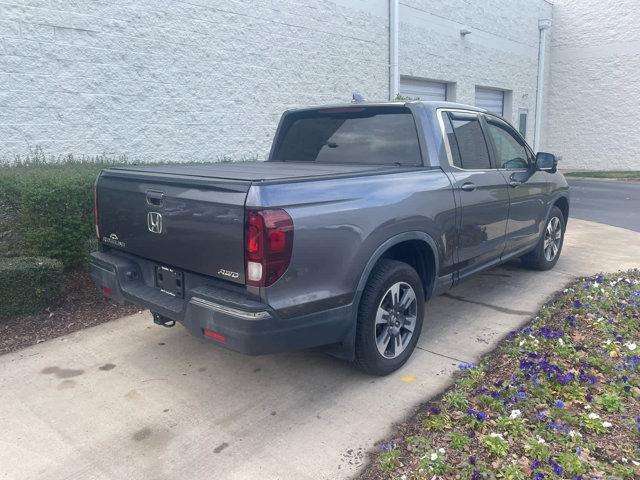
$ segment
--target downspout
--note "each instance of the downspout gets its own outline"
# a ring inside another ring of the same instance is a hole
[[[389,100],[393,101],[399,93],[399,77],[398,58],[399,28],[399,0],[389,0]]]
[[[538,152],[540,145],[540,139],[542,127],[542,115],[544,95],[545,63],[546,65],[547,33],[551,26],[551,19],[542,19],[538,21],[539,35],[539,47],[537,77],[536,105],[535,112],[534,139],[533,146],[534,152]]]

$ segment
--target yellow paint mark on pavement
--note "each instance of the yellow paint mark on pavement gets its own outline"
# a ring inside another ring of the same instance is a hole
[[[407,383],[411,383],[415,381],[417,379],[413,376],[403,376],[402,378],[401,376],[401,381]]]

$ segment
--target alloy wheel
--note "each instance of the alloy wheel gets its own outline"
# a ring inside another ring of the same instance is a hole
[[[390,287],[382,297],[377,310],[375,321],[375,334],[378,351],[384,358],[393,359],[400,355],[406,348],[413,336],[417,318],[417,300],[415,291],[410,285],[404,282],[397,282]]]
[[[552,217],[549,221],[546,228],[544,238],[544,255],[546,260],[550,262],[556,258],[560,248],[562,236],[562,229],[560,219],[557,217]]]

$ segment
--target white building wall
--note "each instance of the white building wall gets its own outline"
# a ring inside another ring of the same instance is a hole
[[[402,75],[454,83],[452,100],[473,105],[475,101],[475,86],[490,87],[506,90],[505,101],[505,117],[517,127],[518,113],[521,108],[528,111],[527,141],[533,143],[539,38],[538,19],[551,18],[552,5],[544,0],[449,0],[441,2],[426,0],[401,0],[400,21],[400,53],[399,68]],[[472,32],[464,37],[459,34],[462,28]]]
[[[8,0],[0,5],[0,159],[8,160],[38,145],[48,154],[94,155],[104,153],[126,154],[137,159],[154,161],[213,160],[227,158],[265,157],[280,114],[285,108],[298,105],[349,101],[353,90],[365,93],[368,99],[384,100],[388,99],[388,5],[386,0],[347,0],[299,2],[273,0],[229,1],[124,0],[116,2],[81,0]]]
[[[544,134],[544,148],[561,156],[560,167],[566,169],[590,169],[605,170],[628,169],[640,170],[640,137],[638,130],[640,123],[640,7],[638,0],[619,0],[614,2],[598,0],[555,0],[552,35],[550,77]]]

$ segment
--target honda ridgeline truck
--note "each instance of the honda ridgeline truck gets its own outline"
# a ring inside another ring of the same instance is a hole
[[[527,266],[541,271],[552,268],[560,256],[569,210],[568,186],[551,153],[534,153],[519,133],[503,119],[484,110],[462,104],[417,101],[404,103],[352,104],[291,110],[283,113],[267,162],[108,168],[102,171],[96,182],[96,231],[101,247],[91,257],[91,273],[99,289],[118,302],[128,301],[152,310],[155,322],[168,327],[180,321],[192,334],[249,355],[323,346],[329,353],[351,361],[368,373],[383,375],[400,368],[412,354],[422,328],[426,301],[473,274],[517,257]]]

